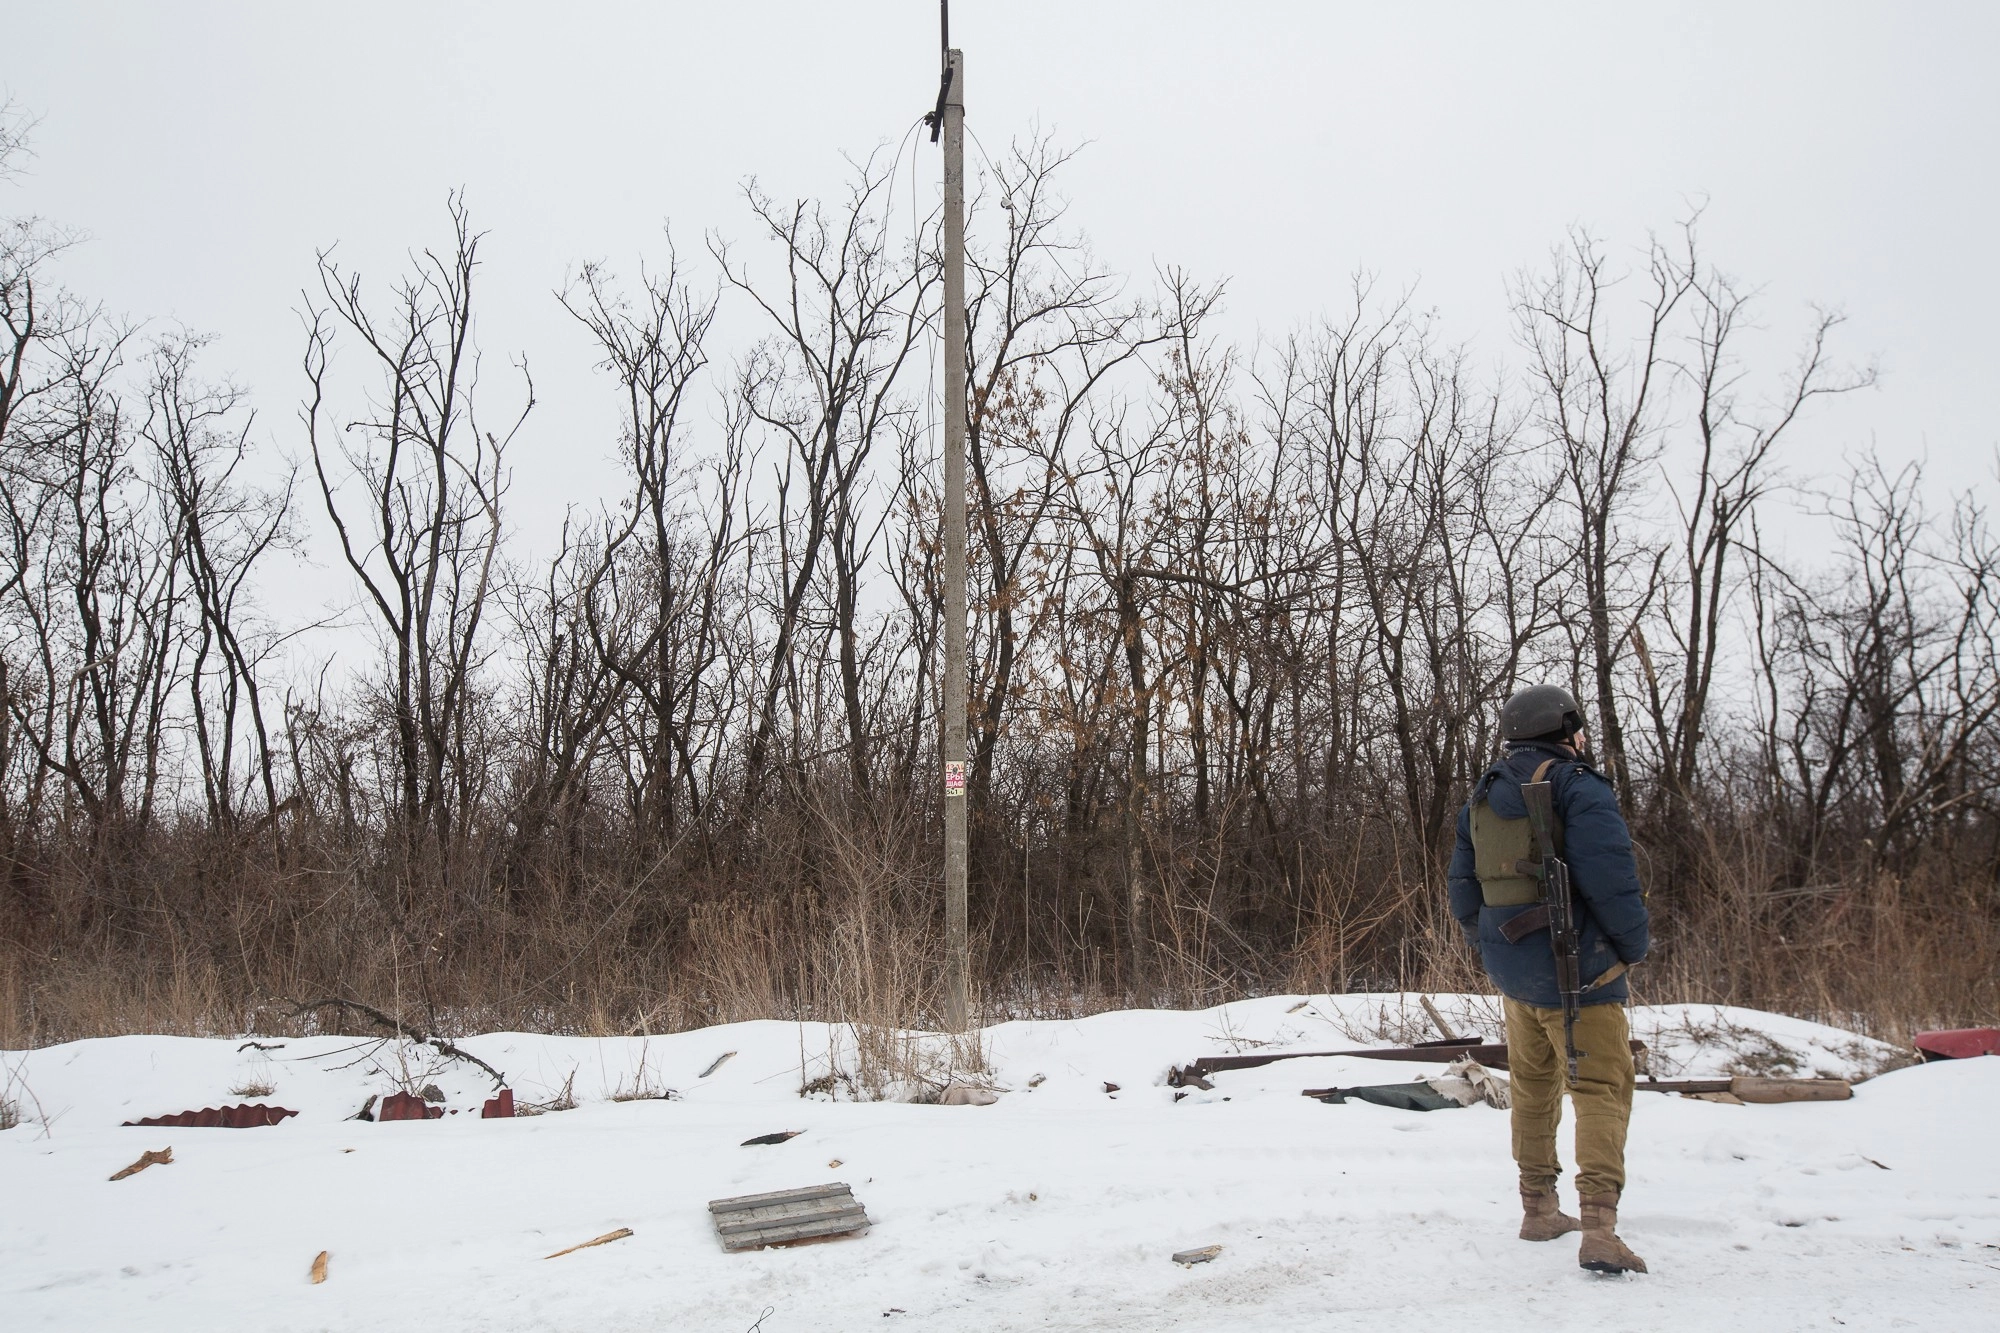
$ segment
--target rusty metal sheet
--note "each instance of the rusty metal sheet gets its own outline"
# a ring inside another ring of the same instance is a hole
[[[516,1114],[514,1096],[512,1088],[502,1088],[496,1096],[484,1102],[481,1112],[481,1118],[514,1118]]]
[[[290,1109],[262,1104],[240,1104],[235,1106],[194,1110],[124,1122],[128,1126],[167,1127],[212,1127],[243,1128],[273,1125],[299,1113]]]
[[[375,1112],[378,1122],[440,1118],[444,1115],[444,1108],[426,1103],[421,1097],[405,1092],[396,1092],[384,1098]]]

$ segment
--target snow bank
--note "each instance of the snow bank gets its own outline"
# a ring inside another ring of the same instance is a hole
[[[0,1135],[0,1328],[15,1329],[723,1329],[836,1329],[1373,1328],[1400,1317],[1432,1323],[1471,1300],[1486,1329],[1869,1326],[1981,1326],[2000,1291],[2000,1147],[1989,1129],[2000,1092],[2000,1059],[1900,1069],[1863,1083],[1850,1103],[1739,1107],[1643,1094],[1635,1110],[1623,1234],[1655,1269],[1651,1277],[1601,1281],[1576,1270],[1573,1245],[1518,1243],[1506,1115],[1481,1107],[1423,1114],[1302,1099],[1301,1087],[1403,1081],[1443,1067],[1313,1058],[1215,1075],[1213,1092],[1168,1088],[1166,1070],[1201,1055],[1398,1043],[1435,1036],[1414,996],[1263,998],[1195,1013],[1123,1012],[1067,1022],[1003,1022],[980,1035],[995,1105],[945,1106],[859,1101],[852,1034],[820,1025],[760,1022],[631,1040],[489,1033],[461,1044],[505,1073],[523,1103],[574,1098],[576,1109],[502,1122],[476,1118],[492,1082],[476,1068],[422,1051],[331,1037],[263,1043],[152,1037],[111,1038],[3,1056],[30,1121]],[[1663,1077],[1747,1073],[1865,1075],[1894,1062],[1896,1051],[1834,1029],[1752,1011],[1682,1005],[1633,1013]],[[725,1255],[709,1230],[708,1199],[845,1180],[875,1223],[865,1237],[804,1248]],[[281,1125],[253,1130],[121,1128],[121,1120],[248,1099],[299,1110]],[[458,1114],[419,1124],[348,1121],[369,1095],[430,1084]],[[934,1093],[948,1075],[949,1044],[921,1036],[905,1043],[904,1095]],[[1499,1035],[1490,998],[1433,999],[1462,1034]],[[145,1150],[172,1145],[175,1161],[113,1184],[106,1178]],[[1225,1247],[1215,1263],[1183,1270],[1168,1255],[1208,1243]],[[633,1237],[552,1260],[540,1256],[621,1227]],[[776,1129],[804,1132],[777,1147],[737,1146]],[[318,1251],[330,1251],[328,1282],[311,1286],[306,1271]]]

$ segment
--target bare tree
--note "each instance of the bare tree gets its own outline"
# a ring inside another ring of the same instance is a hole
[[[1665,359],[1675,313],[1697,284],[1699,266],[1692,218],[1673,249],[1656,238],[1649,243],[1635,334],[1621,334],[1612,301],[1617,283],[1599,241],[1579,230],[1554,255],[1547,274],[1517,277],[1511,289],[1524,345],[1529,353],[1540,427],[1562,459],[1576,532],[1571,562],[1581,586],[1585,664],[1594,687],[1595,736],[1614,781],[1626,787],[1632,776],[1617,677],[1630,626],[1646,611],[1656,591],[1659,554],[1621,525],[1643,493],[1647,466],[1656,458],[1670,371]]]
[[[193,607],[192,655],[184,670],[207,814],[216,827],[231,829],[240,815],[238,758],[246,758],[268,814],[278,808],[272,737],[265,710],[261,670],[272,640],[252,627],[252,581],[261,559],[288,539],[292,476],[286,475],[275,489],[259,489],[244,480],[252,419],[234,386],[202,384],[195,378],[194,361],[205,340],[184,335],[162,339],[151,352],[146,417],[138,432],[152,449],[165,528],[171,532]],[[248,756],[238,755],[247,740]]]
[[[428,829],[441,853],[448,854],[479,781],[473,745],[476,674],[484,659],[483,621],[495,577],[507,448],[533,405],[532,382],[521,366],[525,402],[503,435],[481,428],[476,406],[479,358],[473,339],[473,291],[479,241],[460,195],[449,204],[454,244],[447,254],[425,250],[380,313],[364,296],[361,277],[342,270],[330,251],[318,258],[323,306],[309,301],[304,365],[311,392],[302,414],[321,494],[344,557],[361,586],[388,659],[383,701],[389,716],[397,822],[407,834]],[[360,418],[336,426],[331,356],[341,337],[352,338],[379,379]],[[359,490],[359,498],[343,498],[343,486]]]
[[[707,543],[695,537],[698,527],[687,510],[684,413],[691,386],[706,363],[704,341],[717,313],[716,297],[691,290],[671,249],[663,273],[641,275],[639,304],[635,307],[615,292],[607,270],[590,264],[562,298],[564,306],[591,331],[620,387],[623,412],[621,450],[633,487],[627,527],[602,545],[606,566],[634,533],[638,542],[635,565],[624,573],[627,582],[651,587],[644,620],[625,638],[601,641],[607,664],[642,701],[642,715],[628,731],[638,771],[635,814],[649,841],[673,838],[681,798],[695,778],[688,733],[706,674],[718,651],[718,577],[737,541],[734,524],[741,461],[723,467]],[[692,547],[708,546],[708,560],[691,562]]]
[[[861,582],[880,536],[880,519],[864,506],[874,449],[914,430],[913,406],[900,379],[929,320],[928,294],[939,273],[933,259],[912,265],[892,250],[883,211],[892,164],[862,163],[846,200],[834,211],[808,200],[781,206],[751,185],[748,194],[753,214],[783,257],[783,279],[766,288],[717,241],[713,248],[729,284],[752,300],[773,330],[739,369],[737,393],[752,419],[783,446],[783,460],[776,465],[771,605],[772,635],[747,755],[747,776],[754,790],[778,737],[780,702],[799,690],[802,640],[812,623],[814,590],[824,580],[827,594],[821,623],[833,642],[838,704],[845,723],[842,744],[852,782],[864,794],[871,786],[873,730],[865,701]]]

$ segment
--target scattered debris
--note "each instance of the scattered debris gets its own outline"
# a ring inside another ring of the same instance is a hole
[[[963,1083],[954,1080],[946,1085],[937,1098],[937,1104],[948,1106],[970,1105],[977,1106],[992,1105],[998,1101],[1000,1095],[994,1089],[979,1084]]]
[[[1213,1244],[1203,1247],[1177,1252],[1172,1255],[1172,1261],[1185,1266],[1211,1262],[1221,1253],[1224,1247],[1220,1244]]]
[[[1423,1081],[1434,1091],[1453,1100],[1463,1107],[1483,1102],[1498,1109],[1508,1109],[1511,1105],[1511,1097],[1506,1081],[1474,1060],[1461,1059],[1450,1064],[1442,1074],[1428,1077]]]
[[[1927,1062],[1942,1059],[1957,1059],[1988,1055],[2000,1055],[2000,1028],[1968,1028],[1964,1029],[1929,1031],[1917,1034],[1914,1043],[1921,1059]]]
[[[1029,1079],[1026,1086],[1031,1089],[1038,1087],[1046,1080],[1046,1075],[1042,1073],[1038,1073]]]
[[[435,1083],[427,1083],[416,1093],[424,1102],[441,1105],[446,1101],[446,1097],[442,1090],[437,1087]]]
[[[149,1150],[144,1152],[139,1159],[108,1178],[113,1182],[127,1178],[154,1165],[173,1163],[172,1148],[170,1146],[161,1150]]]
[[[252,1040],[244,1042],[237,1049],[238,1053],[252,1049],[263,1052],[285,1049],[285,1043],[280,1042],[267,1044]]]
[[[704,1079],[712,1075],[725,1063],[738,1053],[732,1050],[719,1054],[699,1076]]]
[[[632,1236],[634,1232],[629,1228],[621,1228],[543,1257],[547,1259],[552,1259],[576,1252],[583,1249],[599,1246]]]
[[[1507,1110],[1511,1108],[1511,1092],[1507,1078],[1485,1068],[1475,1060],[1461,1059],[1448,1066],[1443,1077],[1462,1079],[1477,1092],[1479,1099],[1496,1109]],[[1435,1088],[1440,1080],[1430,1080]]]
[[[835,1158],[829,1161],[828,1165],[829,1169],[838,1169],[843,1163],[843,1159]]]
[[[123,1123],[129,1127],[215,1127],[238,1128],[259,1127],[277,1124],[284,1119],[298,1114],[295,1110],[258,1103],[189,1111],[163,1116],[147,1117]]]
[[[860,1232],[871,1225],[864,1209],[852,1196],[850,1187],[842,1182],[817,1186],[716,1200],[708,1204],[718,1235],[727,1251],[738,1251],[827,1239]]]
[[[1471,1059],[1493,1070],[1507,1069],[1507,1049],[1504,1043],[1482,1043],[1472,1040],[1439,1040],[1406,1046],[1329,1051],[1283,1051],[1244,1055],[1227,1055],[1203,1057],[1169,1071],[1167,1082],[1171,1087],[1192,1086],[1208,1089],[1207,1075],[1219,1072],[1254,1068],[1289,1059],[1334,1057],[1423,1062],[1448,1061],[1461,1058]],[[1629,1044],[1636,1058],[1646,1053],[1645,1043],[1633,1039]]]
[[[330,1252],[323,1250],[316,1255],[311,1265],[309,1273],[309,1279],[312,1284],[322,1284],[327,1280]]]
[[[1676,1092],[1692,1097],[1718,1101],[1726,1099],[1736,1103],[1769,1104],[1800,1102],[1844,1101],[1852,1098],[1852,1084],[1845,1079],[1829,1078],[1794,1079],[1738,1076],[1727,1079],[1695,1080],[1671,1080],[1641,1079],[1634,1084],[1637,1089],[1667,1093]]]
[[[803,1133],[805,1131],[780,1131],[757,1136],[746,1140],[738,1146],[764,1146],[780,1144]]]
[[[1121,1090],[1121,1085],[1106,1080],[1103,1084],[1104,1093],[1109,1094],[1113,1094]]]
[[[377,1094],[370,1094],[358,1112],[354,1115],[348,1118],[349,1120],[373,1122],[375,1118],[373,1109],[378,1099]]]

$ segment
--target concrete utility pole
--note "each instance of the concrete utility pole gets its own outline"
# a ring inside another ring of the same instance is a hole
[[[948,1030],[965,1032],[970,1016],[970,973],[967,894],[967,607],[966,422],[963,140],[964,59],[961,51],[949,48],[941,114],[944,160],[943,251],[945,452],[944,457],[945,650],[942,742],[945,794],[946,951],[944,1017]]]

